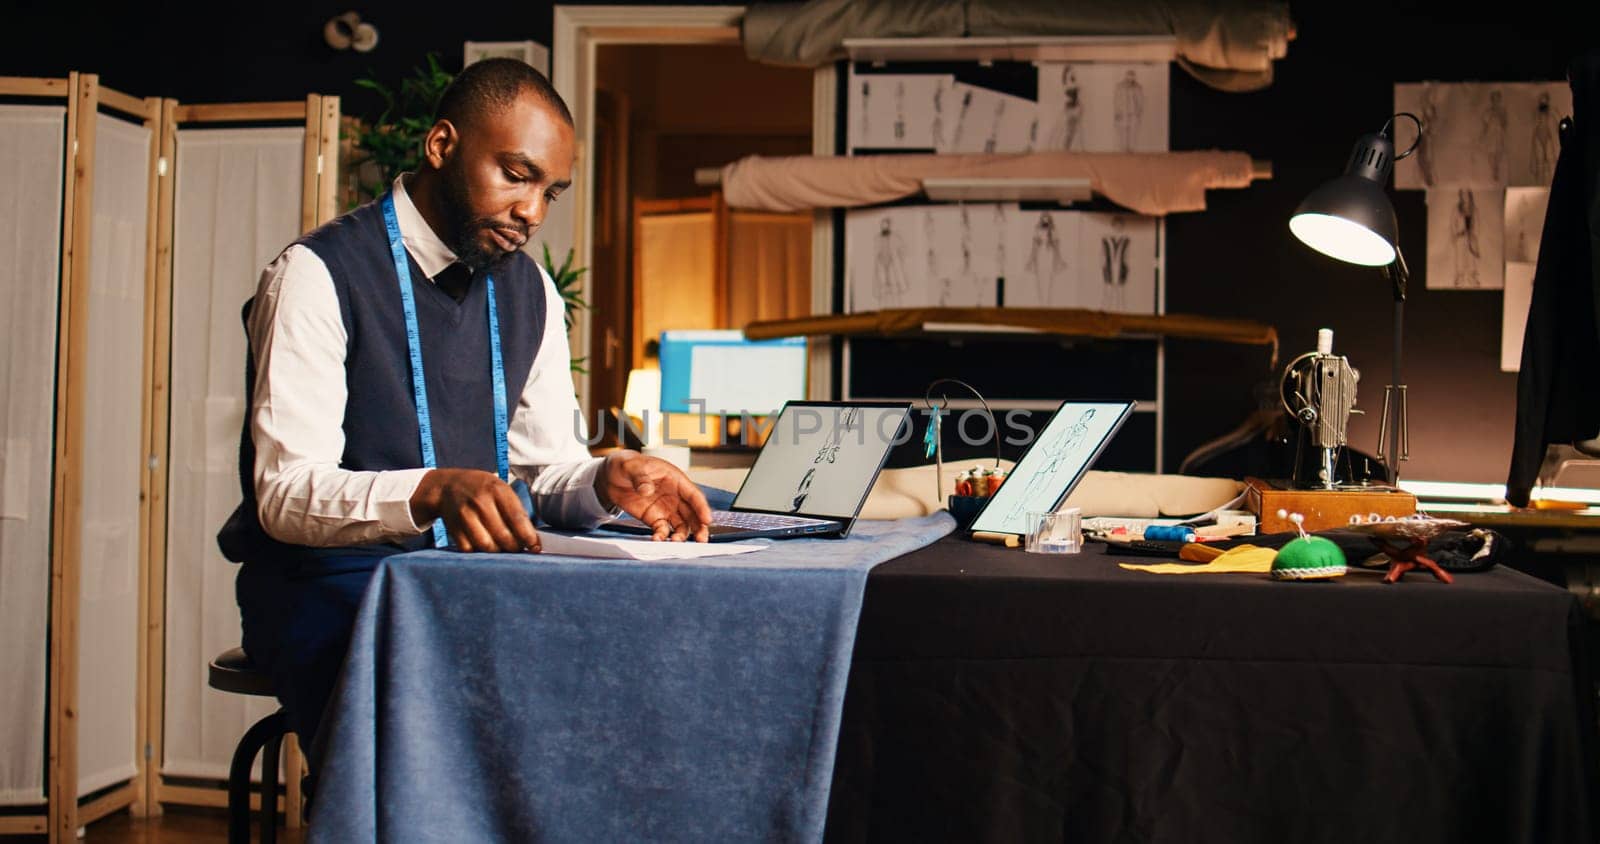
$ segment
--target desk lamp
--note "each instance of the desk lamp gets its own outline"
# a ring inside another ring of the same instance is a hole
[[[1356,143],[1343,175],[1320,186],[1304,199],[1288,223],[1293,234],[1311,248],[1339,260],[1358,265],[1380,267],[1392,285],[1394,299],[1392,377],[1386,388],[1376,456],[1388,465],[1388,481],[1392,485],[1398,481],[1398,461],[1409,459],[1405,385],[1401,381],[1402,324],[1409,272],[1399,245],[1395,212],[1385,190],[1394,162],[1412,154],[1417,143],[1397,157],[1389,134],[1395,118],[1405,117],[1417,124],[1419,141],[1423,126],[1413,114],[1401,113],[1391,118],[1378,133],[1363,135]]]
[[[641,430],[637,434],[645,447],[661,445],[664,437],[664,422],[661,407],[661,374],[659,369],[640,369],[631,370],[626,382],[623,404],[624,417],[619,424],[629,424],[628,417],[640,419]]]

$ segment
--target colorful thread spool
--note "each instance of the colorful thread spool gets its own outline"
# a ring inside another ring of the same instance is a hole
[[[1170,541],[1193,542],[1197,536],[1191,528],[1179,526],[1152,525],[1145,528],[1143,532],[1144,539],[1152,541]]]

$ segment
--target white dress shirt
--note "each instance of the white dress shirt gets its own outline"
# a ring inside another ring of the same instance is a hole
[[[409,538],[432,528],[413,522],[408,502],[427,470],[351,471],[339,465],[345,446],[343,426],[347,397],[345,364],[347,335],[331,276],[324,262],[311,249],[299,244],[290,247],[263,270],[250,319],[249,336],[256,358],[256,378],[250,423],[256,452],[253,476],[261,525],[274,539],[293,544],[328,548]],[[602,459],[591,458],[583,442],[586,430],[575,397],[562,299],[542,266],[547,311],[543,337],[506,433],[512,473],[527,482],[540,516],[550,524],[587,528],[609,517],[592,488]],[[393,184],[394,204],[403,244],[430,280],[457,258],[428,225],[408,196],[401,176]]]

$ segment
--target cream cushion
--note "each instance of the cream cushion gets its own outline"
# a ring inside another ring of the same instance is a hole
[[[1238,497],[1244,485],[1233,479],[1090,470],[1063,506],[1079,508],[1085,517],[1104,516],[1151,518],[1192,515],[1209,511]],[[936,466],[930,465],[883,470],[863,507],[861,519],[891,519],[926,515],[945,507],[945,497],[953,493],[956,473],[976,464],[965,462],[945,466],[941,495],[934,496]],[[737,492],[749,469],[742,468],[691,468],[688,473],[699,484]],[[1000,464],[1009,470],[1012,462],[1003,460]]]

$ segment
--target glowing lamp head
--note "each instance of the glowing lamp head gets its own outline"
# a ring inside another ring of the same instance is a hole
[[[1393,207],[1384,189],[1394,161],[1394,144],[1384,133],[1364,135],[1356,144],[1344,174],[1322,185],[1305,198],[1289,221],[1290,229],[1295,236],[1311,248],[1342,261],[1367,266],[1386,266],[1396,260],[1397,224]]]

